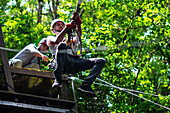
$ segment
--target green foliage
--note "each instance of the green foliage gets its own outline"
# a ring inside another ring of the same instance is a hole
[[[110,83],[123,88],[131,89],[167,97],[170,95],[170,82],[169,84],[170,74],[169,66],[170,62],[170,47],[169,43],[170,31],[170,2],[167,0],[144,0],[140,1],[136,0],[127,1],[123,0],[95,0],[87,2],[85,0],[80,7],[85,9],[81,18],[83,22],[82,27],[82,32],[83,48],[87,48],[91,50],[90,52],[87,51],[83,53],[83,58],[101,57],[107,60],[106,64],[100,75],[98,77]],[[20,50],[29,43],[35,43],[37,44],[40,39],[51,35],[50,26],[51,20],[53,19],[53,15],[49,9],[50,3],[46,0],[44,0],[43,13],[48,13],[48,15],[42,15],[42,22],[37,24],[37,10],[38,4],[32,0],[30,1],[26,1],[24,5],[18,5],[22,2],[20,0],[15,4],[8,6],[9,0],[5,2],[0,2],[0,9],[0,18],[6,47]],[[138,112],[142,113],[151,112],[169,112],[168,110],[151,103],[120,90],[95,84],[92,86],[95,90],[97,96],[96,98],[92,98],[79,94],[76,90],[77,100],[77,104],[79,112],[102,112],[106,113],[110,112],[114,113],[129,112],[134,113]],[[70,17],[72,16],[72,12],[76,10],[77,0],[65,0],[59,2],[57,13],[60,19],[63,19],[66,23],[70,22]],[[170,102],[169,98],[157,97],[143,94],[139,94],[139,96],[143,97],[167,107],[170,108]],[[83,80],[88,74],[90,70],[84,72],[80,72],[79,75],[74,75]],[[76,88],[82,83],[79,81],[75,81],[75,86]],[[13,57],[15,53],[8,53],[9,58]],[[101,82],[97,80],[95,81],[101,83]],[[3,15],[7,15],[9,16],[1,16]]]

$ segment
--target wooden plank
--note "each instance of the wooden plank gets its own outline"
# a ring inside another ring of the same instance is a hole
[[[13,111],[18,112],[22,112],[26,111],[28,112],[29,110],[29,113],[36,113],[34,112],[39,113],[66,113],[70,112],[71,113],[71,110],[69,109],[65,109],[50,107],[43,106],[30,104],[20,103],[16,102],[4,101],[0,100],[0,108],[5,108],[4,110],[5,112],[7,108],[9,112],[10,111],[13,113]]]
[[[12,79],[11,72],[9,67],[7,54],[6,50],[0,50],[1,60],[2,60],[3,68],[5,76],[5,78],[8,90],[11,92],[14,92],[14,87]],[[4,43],[2,30],[1,27],[1,23],[0,26],[0,45],[1,47],[5,47],[5,43]]]
[[[22,75],[30,75],[36,77],[45,78],[54,79],[53,73],[49,71],[37,70],[36,70],[29,68],[24,68],[10,67],[11,73]]]
[[[54,75],[53,77],[53,72],[41,70],[35,69],[25,68],[11,67],[10,65],[9,69],[10,67],[11,73],[16,74],[22,75],[26,75],[34,77],[47,78],[51,79],[55,79]],[[68,81],[68,75],[62,75],[62,80]],[[0,72],[3,71],[3,66],[0,65]]]
[[[0,100],[5,101],[15,102],[29,104],[44,106],[53,107],[61,108],[66,109],[74,109],[76,102],[68,100],[58,99],[47,97],[37,96],[35,95],[25,94],[13,92],[9,92],[0,90]]]

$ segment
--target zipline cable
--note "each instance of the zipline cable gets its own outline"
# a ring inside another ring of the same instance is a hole
[[[107,82],[98,78],[95,78],[100,81],[113,87],[113,88],[117,88],[118,89],[126,92],[140,98],[152,103],[166,109],[170,111],[170,108],[164,106],[149,100],[143,97],[141,97],[133,93],[128,91],[123,88],[118,87]]]
[[[140,98],[145,100],[156,105],[157,105],[170,111],[170,108],[167,107],[154,102],[147,99],[143,97],[139,97],[141,96],[135,94],[128,91],[125,91],[128,93]]]
[[[161,96],[148,93],[146,93],[139,91],[132,90],[119,87],[109,83],[101,79],[97,78],[96,79],[104,83],[106,84],[94,83],[95,84],[100,85],[108,87],[112,87],[126,92],[137,97],[147,101],[161,107],[166,109],[169,110],[170,110],[170,108],[164,106],[149,100],[143,97],[141,97],[138,95],[131,92],[134,92],[141,93],[150,95],[160,97],[166,98],[170,98],[170,97]],[[81,81],[84,81],[75,77],[69,77],[69,79]]]
[[[128,89],[119,87],[112,84],[112,86],[110,85],[98,83],[94,82],[94,84],[103,86],[110,87],[116,88],[124,91],[128,91],[137,93],[149,95],[157,97],[167,98],[170,99],[170,97],[163,96],[149,93],[147,93],[139,91]],[[67,77],[72,80],[85,81],[80,79],[79,78],[73,77],[72,77]],[[113,87],[113,86],[114,86],[115,87]]]

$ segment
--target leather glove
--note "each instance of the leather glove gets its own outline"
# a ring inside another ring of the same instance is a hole
[[[74,27],[75,25],[76,24],[72,21],[69,23],[65,25],[70,29]]]
[[[82,21],[78,13],[77,12],[73,12],[73,16],[71,18],[75,21],[77,25],[79,25],[83,22]]]

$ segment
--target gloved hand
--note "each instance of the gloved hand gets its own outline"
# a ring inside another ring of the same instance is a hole
[[[69,23],[65,25],[70,29],[74,27],[75,25],[76,24],[72,21]]]
[[[79,25],[83,22],[82,21],[78,13],[77,12],[73,12],[73,16],[71,18],[75,21],[77,25]]]

